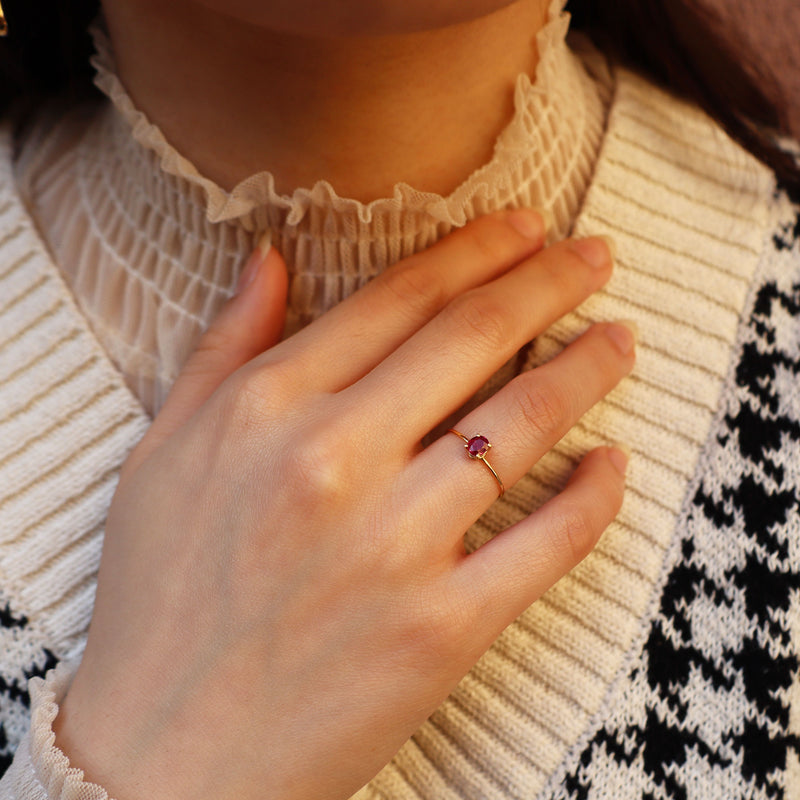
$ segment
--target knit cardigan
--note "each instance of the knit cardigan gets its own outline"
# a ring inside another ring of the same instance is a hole
[[[633,448],[624,509],[591,555],[513,624],[385,769],[359,793],[359,798],[570,798],[787,798],[800,796],[798,652],[800,612],[800,211],[765,168],[735,144],[703,113],[620,68],[597,168],[573,234],[612,234],[618,245],[617,267],[610,284],[534,342],[526,367],[545,361],[593,321],[628,318],[641,328],[636,372],[586,416],[526,477],[493,505],[467,535],[470,548],[519,519],[561,487],[580,455],[596,444],[621,440]],[[120,465],[150,422],[78,310],[19,196],[13,177],[11,133],[0,131],[0,752],[8,768],[0,783],[0,798],[106,798],[103,788],[86,783],[55,746],[51,725],[84,643],[92,607],[104,522]]]

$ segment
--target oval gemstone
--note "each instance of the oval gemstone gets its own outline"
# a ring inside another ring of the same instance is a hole
[[[481,435],[471,437],[467,444],[467,451],[470,458],[481,458],[485,456],[488,451],[490,446],[487,438]]]

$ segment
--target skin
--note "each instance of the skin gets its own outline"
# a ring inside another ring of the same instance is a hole
[[[543,250],[544,227],[531,211],[532,236],[521,236],[518,212],[489,215],[394,267],[306,329],[276,345],[287,276],[281,258],[271,250],[251,284],[225,308],[188,364],[161,413],[125,466],[108,518],[95,611],[84,657],[56,721],[57,742],[73,763],[117,798],[346,799],[382,767],[512,620],[590,551],[621,505],[625,455],[603,447],[588,454],[560,495],[471,555],[464,553],[463,533],[497,496],[497,486],[488,471],[465,458],[461,441],[449,433],[422,450],[421,437],[461,405],[511,353],[607,282],[613,265],[604,239],[563,242]],[[498,444],[491,461],[509,487],[633,367],[634,335],[624,324],[597,324],[548,364],[521,375],[456,425],[461,431],[483,431]]]
[[[403,3],[368,0],[348,0],[348,2],[321,4],[312,0],[232,0],[228,3],[221,0],[201,0],[201,4],[220,13],[264,28],[299,35],[311,35],[324,37],[342,36],[387,35],[433,30],[479,19],[512,4],[511,0],[407,0]]]
[[[545,227],[538,213],[521,211],[490,214],[395,266],[298,334],[280,343],[287,286],[286,266],[275,250],[253,254],[241,290],[210,327],[150,429],[124,466],[108,519],[95,608],[85,654],[56,720],[56,741],[72,762],[118,799],[345,800],[380,770],[509,623],[590,551],[621,505],[626,457],[619,449],[599,448],[586,456],[561,494],[472,554],[464,552],[463,533],[498,496],[489,471],[465,458],[462,441],[449,433],[422,449],[422,438],[463,404],[512,353],[605,284],[613,271],[609,246],[603,239],[571,240],[543,249]],[[464,178],[510,111],[506,97],[519,65],[530,66],[530,35],[542,5],[526,0],[480,18],[419,34],[341,30],[330,38],[258,28],[260,3],[203,3],[108,0],[107,9],[123,78],[139,102],[197,164],[228,186],[256,164],[268,164],[289,187],[312,176],[335,178],[352,196],[369,197],[400,177],[430,181],[430,189]],[[623,324],[595,325],[550,363],[521,375],[455,425],[465,432],[482,431],[496,444],[490,460],[509,488],[632,369],[635,334]],[[452,94],[436,95],[431,81],[402,83],[429,74],[436,46],[451,46],[464,75],[440,74]],[[343,144],[364,132],[393,144],[383,152],[368,146],[350,160]],[[520,13],[532,25],[525,36],[509,29],[508,57],[491,43]],[[402,108],[387,125],[374,93],[386,90]],[[149,10],[147,59],[142,59],[141,21],[131,11]],[[452,147],[454,123],[463,136],[463,154]],[[468,61],[480,48],[483,65],[474,71]],[[305,76],[293,48],[308,59]]]
[[[285,193],[327,179],[340,195],[366,201],[392,194],[394,183],[404,181],[420,190],[448,194],[491,157],[494,141],[513,115],[513,86],[519,73],[533,74],[538,58],[534,36],[544,22],[548,0],[522,0],[482,17],[441,28],[410,33],[383,27],[380,34],[347,31],[323,36],[296,26],[290,34],[267,26],[274,20],[257,17],[274,6],[269,3],[178,0],[103,0],[121,78],[139,108],[160,125],[167,138],[206,175],[228,190],[244,179],[267,168],[273,173],[278,191]],[[305,24],[325,17],[326,9],[349,7],[347,3],[316,3]],[[446,4],[414,2],[408,8],[448,10]],[[405,3],[375,3],[375,7],[406,9]],[[449,14],[461,8],[450,2]],[[481,6],[486,10],[500,4],[496,2]]]

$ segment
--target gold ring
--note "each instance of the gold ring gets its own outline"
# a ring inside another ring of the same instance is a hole
[[[498,484],[499,490],[499,497],[503,497],[505,490],[503,482],[489,462],[485,458],[492,446],[485,436],[478,434],[470,438],[455,429],[451,428],[447,432],[454,434],[464,441],[467,454],[470,459],[481,461],[488,469]]]

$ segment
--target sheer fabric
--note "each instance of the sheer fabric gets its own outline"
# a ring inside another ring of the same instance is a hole
[[[156,413],[196,341],[235,286],[239,271],[260,232],[270,230],[291,271],[288,335],[346,297],[387,266],[432,244],[453,228],[487,212],[507,207],[536,206],[549,210],[555,221],[552,237],[563,237],[571,228],[594,170],[610,95],[610,80],[603,72],[604,61],[595,54],[586,58],[595,67],[593,76],[565,41],[569,21],[561,0],[553,0],[549,21],[537,37],[540,59],[535,76],[520,75],[515,86],[515,115],[497,140],[491,161],[471,175],[448,197],[418,191],[403,183],[396,184],[393,195],[367,204],[341,197],[325,180],[287,195],[277,195],[270,172],[258,173],[227,192],[201,174],[167,142],[160,130],[137,109],[117,76],[110,44],[100,27],[95,28],[97,83],[112,103],[74,111],[63,117],[44,116],[26,139],[17,163],[17,176],[27,204],[98,338],[148,411]]]

